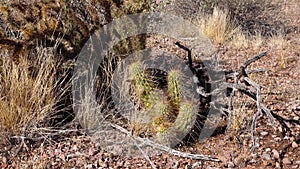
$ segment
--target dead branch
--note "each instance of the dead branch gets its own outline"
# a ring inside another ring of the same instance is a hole
[[[113,123],[109,124],[114,128],[121,132],[125,134],[134,140],[140,142],[142,146],[143,145],[150,146],[155,149],[163,151],[173,155],[185,158],[189,158],[195,160],[201,160],[210,161],[221,162],[219,159],[211,156],[199,154],[194,154],[182,152],[171,148],[167,146],[162,145],[151,140],[147,138],[143,138],[138,136],[133,136],[131,132],[124,128],[116,124],[111,124]],[[139,148],[140,150],[140,147],[141,146],[137,145]]]
[[[267,56],[268,52],[264,52],[248,60],[240,66],[239,70],[227,70],[223,71],[225,75],[226,80],[232,79],[232,82],[228,83],[223,83],[222,87],[210,92],[206,91],[202,86],[198,86],[197,93],[204,97],[208,97],[217,93],[224,91],[224,86],[229,92],[229,101],[226,109],[222,108],[218,108],[214,105],[217,103],[211,103],[210,105],[217,109],[221,112],[227,112],[228,121],[227,130],[229,129],[232,123],[232,119],[233,107],[232,103],[236,92],[239,92],[249,97],[256,103],[257,111],[254,115],[252,119],[251,128],[251,135],[253,146],[251,152],[257,147],[254,134],[256,129],[256,123],[258,119],[261,115],[265,115],[273,126],[275,127],[278,125],[274,122],[277,120],[282,127],[287,131],[292,131],[287,125],[284,119],[280,116],[275,114],[262,103],[261,96],[261,86],[249,78],[248,74],[260,72],[265,71],[262,69],[250,70],[246,70],[249,65],[257,61],[266,56]],[[195,76],[196,72],[192,65],[191,50],[184,46],[178,42],[176,42],[175,45],[184,50],[188,52],[188,65],[191,69]]]
[[[193,73],[195,74],[196,72],[192,65],[193,60],[192,62],[191,50],[188,48],[184,46],[178,42],[175,42],[175,46],[176,45],[180,48],[181,48],[186,51],[188,52],[188,65]]]
[[[239,80],[242,76],[247,77],[248,77],[248,74],[246,72],[246,68],[252,63],[258,60],[267,55],[267,52],[264,52],[246,61],[240,68],[239,74],[238,77]]]
[[[275,128],[278,125],[274,122],[277,120],[282,127],[287,131],[291,132],[291,129],[287,126],[286,121],[285,119],[284,119],[280,116],[276,114],[269,109],[262,103],[261,96],[261,86],[252,80],[248,77],[248,74],[256,72],[260,72],[262,70],[259,70],[249,71],[245,69],[252,63],[258,60],[267,55],[267,51],[262,53],[246,61],[240,68],[240,70],[236,71],[226,71],[226,79],[234,79],[234,83],[227,83],[227,87],[232,91],[230,95],[230,100],[228,104],[229,110],[232,108],[232,97],[236,91],[240,92],[251,98],[252,100],[256,102],[257,110],[257,114],[256,112],[252,119],[251,130],[251,136],[253,144],[251,151],[252,153],[257,146],[256,144],[254,135],[256,127],[256,123],[258,119],[258,117],[262,115],[266,115],[270,122]],[[231,123],[231,112],[230,110],[228,115],[229,119],[229,126]],[[252,91],[254,90],[255,92]]]

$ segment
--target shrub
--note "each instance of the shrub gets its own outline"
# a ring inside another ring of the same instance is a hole
[[[52,57],[45,57],[40,53],[34,61],[30,61],[27,57],[23,56],[19,57],[19,63],[17,63],[8,58],[4,57],[1,58],[2,62],[0,66],[1,73],[0,80],[0,133],[4,133],[11,135],[24,134],[24,132],[29,131],[30,128],[40,126],[45,124],[45,118],[53,114],[54,106],[59,99],[59,92],[55,91],[55,86],[60,85],[55,83],[55,76],[57,72],[57,65],[55,61]]]

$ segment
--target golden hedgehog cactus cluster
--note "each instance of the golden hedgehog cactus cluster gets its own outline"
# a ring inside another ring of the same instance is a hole
[[[130,73],[129,78],[132,84],[131,88],[132,92],[131,93],[137,109],[131,119],[131,129],[135,135],[145,135],[153,137],[158,141],[169,146],[176,142],[176,139],[183,139],[178,137],[175,135],[179,133],[180,137],[188,133],[195,121],[197,112],[196,105],[187,101],[182,98],[183,86],[182,73],[178,70],[172,70],[166,73],[166,82],[165,86],[158,87],[145,69],[142,63],[136,62],[129,65]]]

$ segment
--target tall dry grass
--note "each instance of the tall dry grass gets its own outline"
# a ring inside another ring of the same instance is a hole
[[[237,25],[235,25],[233,21],[230,20],[230,16],[227,10],[222,10],[216,7],[215,7],[212,14],[210,14],[203,16],[199,16],[196,22],[203,34],[207,36],[214,44],[223,44],[230,40],[233,36],[233,35],[237,33],[239,29],[238,29]]]
[[[6,136],[13,135],[22,135],[30,128],[39,126],[45,123],[44,119],[54,112],[54,107],[59,99],[59,94],[54,89],[59,85],[55,83],[55,76],[57,72],[57,64],[53,57],[47,57],[45,52],[41,48],[34,60],[29,60],[26,56],[21,56],[18,63],[17,63],[6,57],[1,57],[0,74],[0,133]]]

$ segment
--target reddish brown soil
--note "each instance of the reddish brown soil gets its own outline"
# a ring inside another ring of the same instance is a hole
[[[266,116],[260,117],[255,134],[259,146],[252,154],[250,151],[252,144],[251,137],[248,129],[236,132],[224,132],[223,130],[203,142],[197,142],[187,146],[180,147],[181,150],[192,153],[210,155],[218,158],[223,162],[200,161],[177,157],[166,153],[162,153],[151,157],[151,161],[155,164],[157,168],[271,168],[291,168],[295,169],[300,168],[300,102],[300,34],[295,27],[299,27],[300,21],[300,15],[299,11],[300,5],[298,1],[285,1],[280,17],[288,20],[288,26],[293,27],[293,31],[287,35],[288,45],[286,49],[276,50],[272,50],[269,44],[265,44],[256,50],[250,49],[243,49],[237,50],[225,45],[218,48],[219,52],[219,60],[224,64],[226,69],[236,69],[248,59],[261,52],[271,50],[266,57],[254,63],[251,67],[256,68],[265,68],[267,72],[250,77],[261,85],[266,87],[262,89],[263,102],[276,114],[279,115],[288,121],[287,124],[292,132],[283,133],[280,126],[275,127],[270,124]],[[145,158],[126,158],[102,151],[96,145],[89,136],[82,136],[74,135],[59,141],[51,141],[51,144],[45,143],[38,147],[32,147],[29,142],[18,151],[19,145],[4,145],[0,147],[0,168],[150,168],[150,165]],[[164,40],[159,41],[161,48],[167,47],[166,43],[172,42],[163,42]],[[218,125],[225,128],[227,121],[223,121]],[[238,103],[244,103],[248,100],[239,100]],[[256,111],[254,104],[252,113]],[[13,155],[18,152],[16,157]]]

